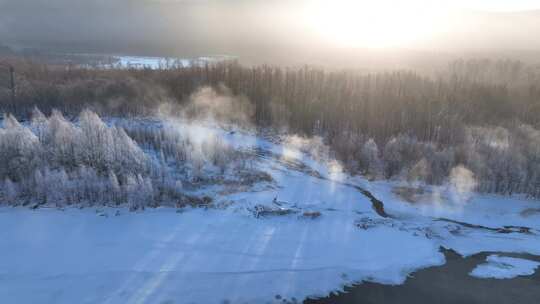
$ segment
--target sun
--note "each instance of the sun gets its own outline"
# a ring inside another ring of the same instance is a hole
[[[426,0],[412,0],[408,1],[388,0],[371,1],[365,0],[313,0],[307,9],[306,16],[309,26],[326,40],[337,45],[344,46],[381,48],[392,47],[408,47],[420,41],[427,39],[442,29],[445,17]]]

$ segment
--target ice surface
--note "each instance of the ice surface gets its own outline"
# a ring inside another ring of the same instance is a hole
[[[520,258],[504,257],[497,255],[491,255],[486,258],[486,263],[477,266],[469,275],[480,278],[510,279],[519,276],[525,276],[534,274],[535,269],[539,267],[540,263]]]

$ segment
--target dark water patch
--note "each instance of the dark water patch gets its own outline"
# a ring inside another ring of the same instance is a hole
[[[437,221],[442,221],[452,223],[463,226],[469,228],[485,230],[506,234],[513,233],[534,234],[531,232],[531,228],[522,226],[509,226],[511,225],[500,227],[495,227],[497,228],[473,224],[445,218],[438,218]]]
[[[378,215],[382,217],[387,218],[392,217],[388,214],[387,214],[384,208],[384,203],[375,197],[372,193],[365,189],[358,186],[346,183],[345,185],[355,188],[370,200],[372,204],[372,208],[375,210]]]
[[[443,265],[423,269],[411,274],[404,284],[395,286],[366,282],[348,287],[342,292],[318,299],[306,299],[303,304],[370,304],[374,303],[395,304],[419,304],[424,303],[453,304],[457,303],[464,304],[529,304],[540,303],[540,273],[538,269],[532,276],[521,276],[511,279],[482,279],[473,277],[468,274],[477,266],[485,262],[487,256],[493,254],[522,258],[540,262],[540,256],[525,254],[511,254],[491,252],[485,252],[464,258],[451,250],[441,250],[445,255],[447,262]]]

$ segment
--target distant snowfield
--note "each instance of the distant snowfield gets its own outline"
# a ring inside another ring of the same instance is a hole
[[[387,182],[373,182],[336,173],[333,163],[317,161],[292,147],[273,143],[249,133],[231,132],[209,127],[189,127],[178,125],[192,132],[204,133],[215,132],[238,149],[255,149],[262,152],[255,166],[271,174],[275,181],[273,185],[260,185],[239,193],[224,193],[213,187],[203,190],[224,207],[216,209],[189,209],[178,212],[170,208],[147,209],[143,212],[131,213],[124,209],[52,209],[0,208],[0,303],[261,303],[302,300],[307,297],[324,296],[347,285],[364,280],[389,284],[402,284],[411,272],[421,268],[444,264],[444,256],[439,250],[440,246],[453,249],[464,256],[484,251],[532,253],[540,256],[540,214],[524,212],[539,207],[540,202],[495,196],[474,195],[466,204],[444,199],[435,204],[414,206],[404,202],[391,191],[394,184]],[[257,205],[275,209],[276,203],[299,212],[282,216],[254,216],[252,211]],[[388,218],[379,217],[368,198],[353,186],[363,187],[384,203]],[[524,226],[527,232],[511,227],[504,234],[496,230],[505,226]],[[320,212],[321,216],[313,219],[302,216],[303,212]]]
[[[117,62],[113,64],[114,67],[118,68],[128,68],[141,69],[145,68],[152,69],[161,69],[176,68],[189,67],[193,65],[205,66],[205,64],[209,64],[227,60],[232,60],[237,57],[223,55],[213,56],[207,56],[189,59],[183,58],[179,58],[134,56],[120,55],[122,56],[112,56]]]
[[[524,259],[508,257],[503,257],[496,255],[491,255],[486,258],[486,263],[478,266],[469,274],[472,276],[482,278],[509,279],[519,276],[532,275],[536,268],[540,267],[540,263]]]

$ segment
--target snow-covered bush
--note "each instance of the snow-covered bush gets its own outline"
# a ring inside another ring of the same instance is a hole
[[[165,122],[160,129],[153,126],[126,124],[121,124],[127,133],[141,146],[154,151],[158,151],[159,163],[166,169],[168,162],[181,165],[188,175],[195,179],[200,179],[205,172],[216,172],[224,175],[226,170],[234,168],[237,172],[244,170],[245,163],[241,154],[224,141],[216,134],[206,129],[203,131],[196,126],[189,125],[179,125],[173,122]]]
[[[521,138],[522,143],[520,143],[520,137],[524,136],[523,131],[526,126],[521,126],[514,130],[498,127],[494,128],[482,127],[473,127],[467,128],[467,135],[463,150],[465,163],[475,174],[479,182],[478,190],[487,192],[491,192],[505,194],[511,194],[515,192],[527,192],[527,186],[532,176],[528,176],[531,172],[527,170],[528,165],[535,165],[534,156],[529,151],[532,147],[525,143],[529,140]]]
[[[365,174],[372,177],[377,178],[381,176],[383,167],[382,162],[380,158],[380,153],[377,145],[374,140],[370,138],[370,139],[365,142],[361,149],[360,154],[359,160],[360,168],[364,171],[364,175]]]
[[[476,180],[473,190],[502,194],[525,193],[533,197],[540,197],[540,131],[528,125],[519,125],[508,128],[498,127],[466,127],[464,142],[454,147],[442,147],[430,142],[421,142],[410,136],[402,135],[390,139],[386,144],[382,153],[382,162],[386,178],[392,178],[403,179],[409,182],[422,182],[439,185],[444,183],[451,182],[452,172],[455,168],[462,167],[470,170]],[[377,155],[374,144],[368,141],[362,148],[360,155],[360,162],[365,171],[370,172],[365,169],[379,162],[375,156]]]
[[[421,160],[422,156],[423,144],[415,138],[405,135],[401,135],[391,138],[385,145],[383,153],[383,159],[385,166],[385,176],[388,178],[395,176],[406,177],[409,170],[415,166]]]

